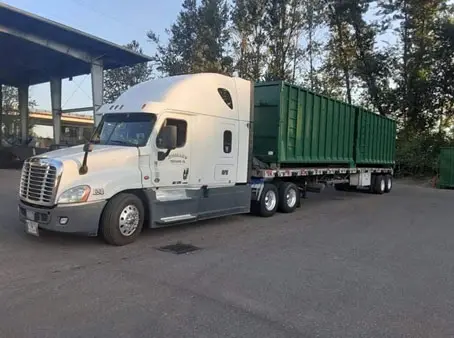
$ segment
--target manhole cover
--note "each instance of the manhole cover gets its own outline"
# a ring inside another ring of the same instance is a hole
[[[200,248],[190,244],[178,243],[177,244],[173,244],[164,246],[158,248],[158,250],[166,252],[169,252],[177,254],[183,254],[195,251],[200,250]]]

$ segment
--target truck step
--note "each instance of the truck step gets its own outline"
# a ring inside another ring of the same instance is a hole
[[[184,214],[182,215],[178,215],[174,216],[164,217],[160,219],[159,223],[163,223],[165,224],[177,222],[193,220],[196,219],[196,216],[191,214]]]

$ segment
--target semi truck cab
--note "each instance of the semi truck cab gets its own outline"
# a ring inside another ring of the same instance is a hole
[[[19,191],[19,216],[30,234],[38,235],[41,229],[63,232],[102,235],[107,242],[114,245],[124,245],[135,241],[145,224],[150,227],[161,227],[183,222],[188,222],[215,217],[249,212],[251,201],[251,187],[248,183],[250,175],[252,159],[250,142],[252,138],[253,86],[250,81],[216,74],[203,73],[153,80],[136,85],[121,95],[114,103],[104,105],[97,113],[97,126],[89,144],[53,151],[28,159],[23,166]]]

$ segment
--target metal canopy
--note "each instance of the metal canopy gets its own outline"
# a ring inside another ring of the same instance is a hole
[[[0,84],[13,86],[32,85],[48,82],[53,78],[66,78],[90,73],[92,65],[99,63],[105,69],[111,69],[150,61],[150,57],[136,53],[125,48],[66,26],[4,4],[0,2]]]

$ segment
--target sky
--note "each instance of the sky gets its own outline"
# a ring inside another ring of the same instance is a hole
[[[4,3],[46,18],[61,23],[120,45],[124,45],[135,39],[139,42],[145,54],[150,55],[154,54],[154,46],[146,39],[146,32],[152,30],[163,38],[167,37],[164,30],[174,22],[181,7],[182,0],[65,0],[0,0]],[[65,109],[91,106],[91,82],[90,75],[74,77],[72,81],[64,80],[62,87],[62,108]],[[30,87],[30,97],[37,102],[37,109],[51,110],[50,95],[50,85],[47,83]]]

